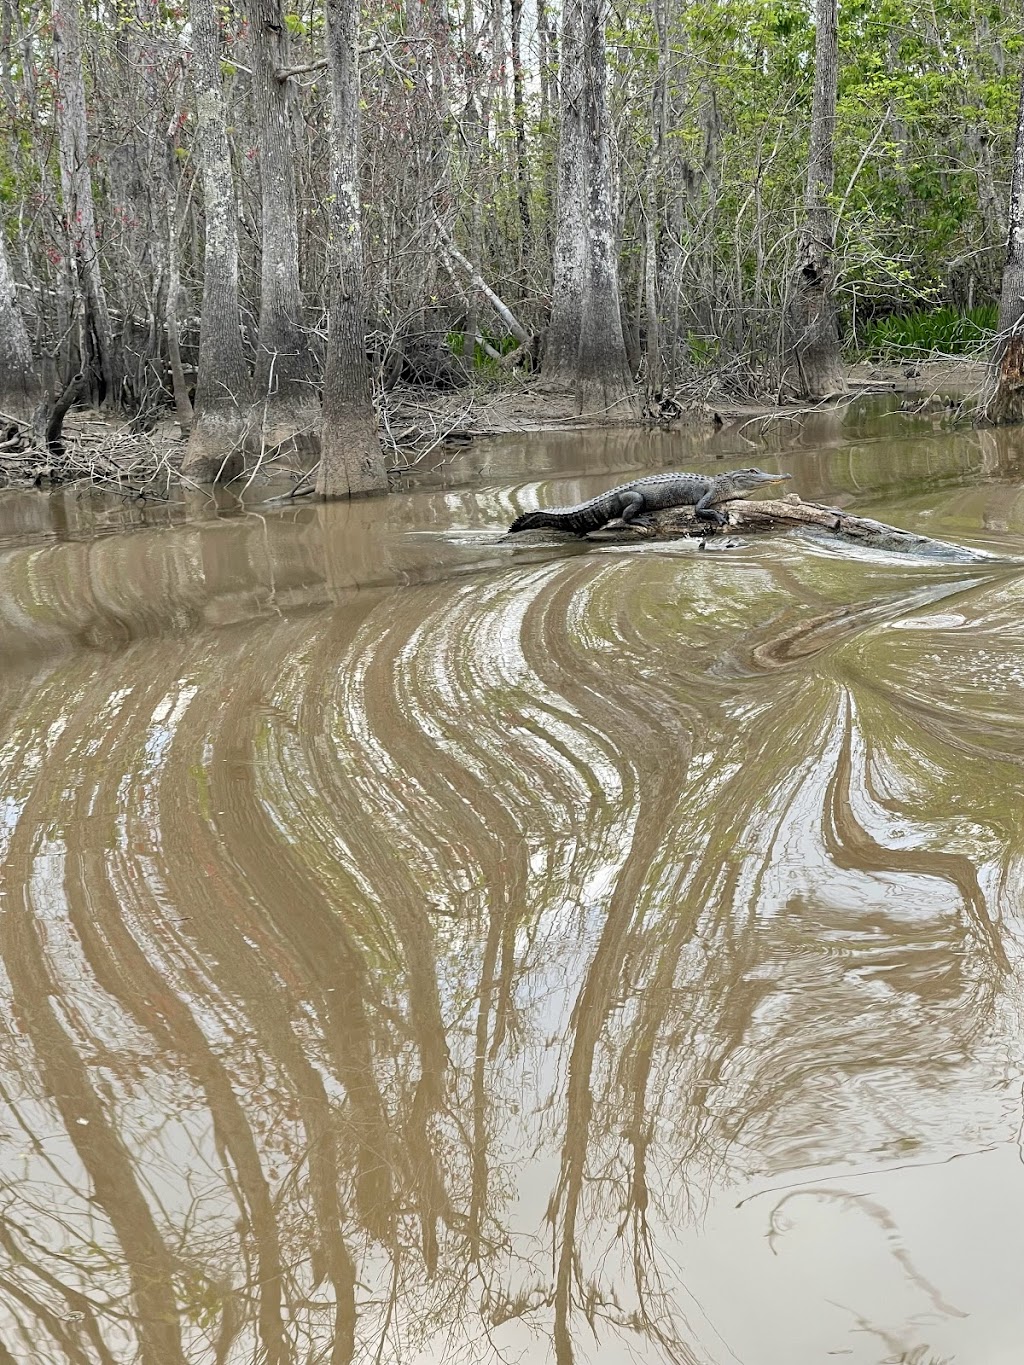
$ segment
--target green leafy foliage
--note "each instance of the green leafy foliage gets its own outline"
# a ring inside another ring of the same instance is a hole
[[[497,360],[486,351],[478,341],[473,346],[472,371],[482,377],[494,379],[507,377],[508,372],[501,368]],[[487,344],[504,356],[514,351],[519,344],[515,337],[511,335],[494,336],[485,334]],[[454,355],[465,357],[465,334],[461,332],[449,332],[446,338],[449,347]]]
[[[1024,34],[1009,8],[950,0],[937,10],[928,0],[843,0],[839,7],[839,81],[832,204],[836,217],[834,285],[842,333],[855,348],[865,343],[864,320],[895,317],[893,338],[901,320],[931,318],[935,336],[922,334],[921,345],[955,353],[978,343],[969,306],[996,302],[1004,254],[1010,166],[1024,52]],[[670,53],[664,64],[670,117],[663,132],[653,200],[663,225],[658,238],[659,261],[679,272],[668,284],[662,337],[670,326],[693,364],[720,364],[737,352],[761,358],[776,345],[789,294],[807,165],[815,44],[813,7],[790,0],[696,0],[672,12]],[[617,125],[623,144],[624,184],[642,185],[656,140],[645,102],[658,43],[648,2],[628,0],[616,23],[643,52],[620,87]],[[628,189],[620,249],[625,298],[643,298],[647,247],[642,220],[652,212],[650,190],[631,216]]]
[[[998,307],[993,304],[980,306],[963,313],[948,307],[901,316],[893,316],[868,324],[863,335],[863,349],[866,356],[881,358],[919,358],[930,354],[957,355],[975,351],[989,342],[997,327]]]

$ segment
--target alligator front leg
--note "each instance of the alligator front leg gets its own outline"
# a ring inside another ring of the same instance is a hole
[[[695,507],[695,518],[710,522],[714,526],[719,528],[727,524],[727,515],[712,506],[713,491],[708,491],[697,503]]]

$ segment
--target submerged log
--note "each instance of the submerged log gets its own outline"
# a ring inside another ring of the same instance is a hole
[[[729,532],[759,533],[767,531],[800,530],[870,548],[956,562],[989,561],[993,556],[959,545],[937,540],[814,502],[804,502],[794,493],[783,498],[757,501],[737,500],[721,506],[728,518],[728,524],[717,531],[695,518],[693,507],[677,507],[652,513],[645,525],[611,524],[587,537],[593,540],[625,542],[636,540],[667,539],[694,537],[707,540],[708,544],[727,540]]]

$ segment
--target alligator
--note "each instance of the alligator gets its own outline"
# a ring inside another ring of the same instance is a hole
[[[509,526],[509,533],[539,528],[560,530],[582,535],[600,529],[619,518],[623,524],[647,524],[646,514],[657,510],[694,505],[696,518],[718,528],[726,523],[727,516],[716,508],[716,504],[743,497],[753,490],[790,479],[790,474],[766,472],[753,467],[712,475],[684,472],[667,472],[646,476],[612,488],[587,501],[574,506],[543,509],[522,514]]]

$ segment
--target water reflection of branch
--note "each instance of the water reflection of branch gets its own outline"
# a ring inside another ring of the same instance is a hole
[[[935,1309],[944,1315],[961,1318],[967,1315],[946,1301],[939,1290],[916,1268],[901,1241],[897,1224],[887,1209],[869,1196],[843,1189],[820,1187],[806,1187],[785,1196],[774,1205],[769,1216],[768,1242],[773,1254],[778,1255],[776,1241],[788,1230],[782,1222],[782,1210],[795,1200],[806,1197],[837,1202],[845,1209],[852,1209],[862,1212],[878,1226],[884,1234],[892,1256],[898,1262],[909,1280],[920,1288],[929,1299]]]
[[[251,638],[229,631],[149,644],[101,667],[75,659],[7,705],[24,734],[10,801],[25,803],[7,873],[24,893],[0,919],[0,945],[31,1028],[3,1039],[24,1094],[55,1089],[50,1032],[60,1028],[106,1122],[114,1174],[126,1168],[165,1252],[164,1307],[180,1326],[184,1352],[278,1362],[372,1355],[380,1362],[446,1334],[446,1357],[500,1354],[502,1324],[544,1333],[553,1313],[559,1365],[579,1352],[578,1329],[611,1327],[684,1361],[697,1359],[668,1242],[712,1179],[741,1169],[792,1168],[806,1137],[846,1154],[885,1103],[854,1113],[865,1075],[932,1078],[988,1023],[1000,973],[973,849],[950,853],[913,805],[905,814],[917,844],[890,857],[855,707],[844,709],[834,676],[797,667],[751,677],[741,705],[695,614],[681,639],[677,597],[685,591],[722,610],[715,565],[654,581],[675,595],[638,599],[634,564],[589,554],[566,568],[526,567],[472,588],[350,594],[336,565],[337,611],[279,621]],[[80,1240],[67,1262],[11,1225],[23,1297],[9,1312],[67,1357],[98,1333],[112,1358],[154,1305],[135,1299],[149,1247],[94,1204],[77,1160],[43,1166],[41,1139],[32,1154],[37,1181],[20,1199],[24,1229],[75,1227]],[[553,1153],[560,1164],[545,1226],[524,1228],[524,1168]],[[110,1309],[91,1298],[79,1328],[60,1316],[88,1276],[85,1236],[103,1240]],[[916,916],[894,912],[879,887],[884,878],[907,886],[926,876],[940,909]],[[76,1152],[74,1114],[40,1103],[22,1125]],[[836,1074],[848,1081],[851,1110],[822,1101]],[[300,582],[323,543],[294,544]]]
[[[939,877],[957,886],[974,933],[987,950],[994,969],[1007,970],[1008,962],[998,927],[989,913],[974,864],[964,855],[930,848],[924,849],[887,847],[877,842],[860,823],[854,811],[851,795],[854,779],[853,752],[853,713],[851,700],[847,697],[844,736],[828,792],[825,824],[826,846],[839,867],[853,867],[870,871]]]

